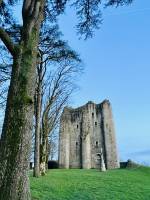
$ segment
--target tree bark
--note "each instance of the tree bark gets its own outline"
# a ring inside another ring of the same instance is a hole
[[[4,122],[1,139],[0,146],[0,200],[30,200],[30,190],[28,177],[29,159],[31,144],[31,139],[33,124],[33,111],[35,87],[36,73],[36,67],[37,49],[39,37],[39,31],[42,19],[42,5],[39,9],[40,1],[37,1],[36,10],[36,15],[39,10],[38,18],[35,14],[33,19],[28,18],[28,19],[24,17],[24,21],[22,37],[21,41],[17,48],[17,52],[15,52],[15,56],[13,58],[13,63],[11,79],[8,95]]]
[[[31,138],[33,113],[33,100],[35,77],[35,52],[28,52],[29,48],[26,52],[26,47],[24,46],[22,50],[23,52],[18,54],[18,58],[15,58],[13,68],[11,81],[9,91],[5,116],[1,140],[0,153],[0,157],[1,161],[0,166],[0,200],[26,200],[30,199],[29,187],[28,180],[28,168]]]

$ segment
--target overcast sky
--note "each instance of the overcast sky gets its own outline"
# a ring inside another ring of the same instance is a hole
[[[80,106],[91,100],[98,103],[108,98],[112,104],[116,129],[118,148],[120,157],[123,161],[129,158],[145,163],[150,163],[150,0],[135,0],[133,4],[129,7],[114,8],[104,9],[103,22],[100,30],[96,31],[94,37],[88,41],[78,40],[74,27],[76,22],[75,18],[71,10],[69,8],[64,16],[60,18],[61,29],[64,34],[64,38],[68,40],[71,47],[78,51],[85,64],[85,72],[79,80],[78,85],[80,86],[80,90],[73,96],[71,105],[74,107]]]

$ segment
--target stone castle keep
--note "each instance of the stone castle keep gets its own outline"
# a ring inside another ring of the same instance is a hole
[[[114,125],[111,107],[109,100],[105,100],[99,104],[92,103],[94,102],[89,102],[85,105],[81,107],[75,109],[67,107],[65,107],[61,117],[60,133],[59,142],[59,164],[60,168],[83,168],[87,169],[94,168],[100,168],[102,158],[106,169],[119,168],[119,164],[117,152],[115,134]],[[99,155],[103,155],[100,159]]]

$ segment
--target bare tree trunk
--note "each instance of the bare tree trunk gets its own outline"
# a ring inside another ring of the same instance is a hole
[[[41,103],[42,87],[42,63],[38,69],[38,79],[36,95],[35,112],[35,139],[34,156],[34,171],[33,176],[35,177],[39,177],[40,173],[40,130],[41,122],[40,124],[41,114]]]
[[[49,144],[48,137],[47,135],[46,144],[46,158],[45,169],[48,170],[48,166],[49,154]]]
[[[33,109],[35,88],[36,72],[36,66],[37,50],[39,35],[39,28],[41,23],[42,7],[39,11],[38,9],[40,5],[40,1],[37,1],[36,8],[37,8],[36,12],[40,11],[38,15],[35,13],[38,18],[33,18],[27,19],[24,15],[24,21],[26,20],[23,31],[23,37],[20,44],[18,46],[14,55],[11,80],[9,89],[6,109],[4,122],[1,139],[0,146],[0,200],[30,200],[30,190],[28,178],[28,173],[31,137],[33,122]],[[26,5],[23,6],[26,8]],[[29,20],[33,20],[30,22]]]
[[[41,175],[45,175],[46,171],[47,157],[48,152],[47,154],[48,137],[47,134],[42,134],[42,142],[41,147],[40,151],[41,149],[40,154],[40,171]]]

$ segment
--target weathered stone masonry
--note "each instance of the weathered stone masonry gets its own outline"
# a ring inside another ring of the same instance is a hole
[[[85,105],[81,107],[75,109],[67,107],[64,110],[61,117],[60,133],[59,142],[59,164],[60,168],[83,168],[87,169],[94,168],[100,168],[100,162],[97,155],[99,154],[102,149],[103,155],[106,168],[109,169],[118,168],[119,164],[116,145],[115,133],[112,112],[111,106],[109,100],[105,100],[99,104],[92,103],[94,102],[89,102]]]

